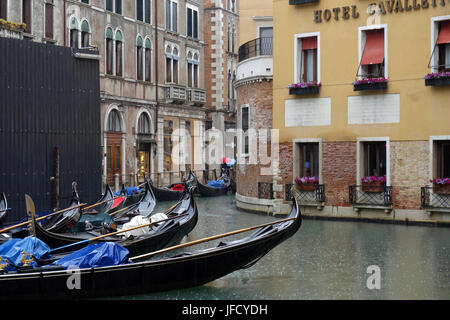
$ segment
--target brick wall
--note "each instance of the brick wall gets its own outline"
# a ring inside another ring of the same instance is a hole
[[[403,141],[401,142],[391,142],[391,184],[393,187],[393,193],[392,195],[395,208],[402,209],[419,209],[421,205],[421,187],[428,185],[429,167],[429,141]]]
[[[325,192],[327,205],[338,206],[350,206],[349,201],[349,186],[356,184],[356,171],[357,167],[356,156],[356,142],[323,142],[322,169],[322,174],[323,182],[325,185]]]

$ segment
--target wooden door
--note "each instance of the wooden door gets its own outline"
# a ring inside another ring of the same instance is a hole
[[[107,133],[107,183],[113,187],[115,183],[115,174],[119,174],[119,184],[123,183],[122,182],[122,162],[121,133]]]

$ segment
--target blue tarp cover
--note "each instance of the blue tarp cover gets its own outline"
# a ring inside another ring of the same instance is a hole
[[[222,180],[219,180],[215,181],[210,181],[209,180],[208,185],[214,187],[219,188],[223,187],[223,186],[225,182]]]
[[[23,239],[11,239],[0,246],[0,270],[15,271],[19,267],[32,265],[36,267],[37,265],[36,259],[47,258],[51,258],[50,251],[51,249],[42,241],[35,237],[30,236]]]
[[[137,194],[141,193],[141,190],[137,187],[125,187],[125,191],[126,190],[128,196],[132,196],[133,194]],[[120,196],[121,194],[120,190],[119,192],[114,193],[115,196]]]
[[[60,265],[67,269],[71,269],[78,268],[78,269],[110,266],[124,264],[128,263],[128,259],[129,251],[125,248],[113,242],[102,243],[92,244],[86,247],[53,262],[53,265]]]

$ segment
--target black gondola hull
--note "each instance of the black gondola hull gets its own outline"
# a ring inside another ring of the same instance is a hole
[[[278,245],[293,235],[301,227],[301,216],[297,205],[294,205],[297,211],[295,220],[282,230],[246,241],[217,247],[191,254],[151,261],[118,266],[79,270],[78,274],[70,271],[59,271],[13,275],[0,275],[0,299],[62,299],[107,297],[131,295],[180,289],[202,285],[231,273],[237,270],[249,267]]]

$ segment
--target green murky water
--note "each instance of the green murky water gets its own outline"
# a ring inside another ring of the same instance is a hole
[[[385,224],[310,220],[305,219],[298,233],[274,249],[255,265],[248,269],[235,272],[208,284],[194,288],[160,293],[126,297],[123,299],[145,299],[149,300],[162,299],[194,300],[201,299],[239,300],[266,299],[276,300],[331,299],[450,299],[450,229],[420,226],[409,226]],[[224,196],[213,198],[198,198],[199,218],[197,226],[185,240],[189,241],[272,221],[273,217],[240,211],[236,208],[234,196]],[[367,281],[370,276],[366,269],[373,265],[380,267],[380,289],[368,290]],[[172,203],[159,203],[154,212],[160,212],[169,207]],[[216,241],[195,248],[202,248],[217,244]]]

